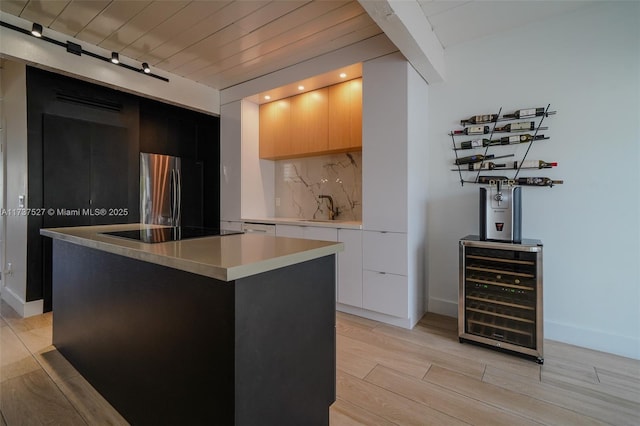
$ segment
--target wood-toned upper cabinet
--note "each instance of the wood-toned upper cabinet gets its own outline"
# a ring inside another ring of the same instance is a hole
[[[260,158],[273,159],[290,155],[292,150],[291,141],[291,106],[290,99],[286,98],[278,101],[262,104],[259,109],[259,154]]]
[[[357,150],[362,148],[362,78],[352,80],[338,84],[329,87],[329,141],[328,146],[330,151],[338,151]]]
[[[323,88],[291,97],[291,140],[292,148],[291,155],[308,155],[319,153],[326,152],[328,148],[328,88]]]
[[[269,103],[260,105],[260,158],[269,159],[279,159],[358,150],[362,148],[362,78],[349,81]]]

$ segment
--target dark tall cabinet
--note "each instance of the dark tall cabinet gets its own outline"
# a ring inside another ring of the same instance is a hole
[[[138,129],[139,114],[137,97],[114,90],[27,66],[28,186],[28,208],[47,208],[43,216],[30,215],[27,219],[27,274],[26,301],[44,299],[44,311],[52,310],[51,283],[51,243],[39,235],[40,228],[50,227],[133,222],[139,221],[138,203],[139,191],[137,158],[139,154]],[[96,203],[118,203],[120,207],[128,207],[128,215],[119,217],[63,214],[63,210],[89,209]],[[47,211],[51,208],[55,209],[53,215]]]
[[[480,241],[479,236],[468,236],[460,240],[459,253],[460,257],[459,320],[459,334],[460,342],[468,341],[532,357],[539,363],[543,363],[542,255],[543,244],[538,240],[523,240],[520,244],[486,241]]]
[[[122,209],[128,209],[128,149],[126,128],[45,114],[43,118],[43,202],[45,207],[56,211],[56,215],[47,214],[43,216],[43,227],[75,226],[122,223],[128,215],[115,215]],[[107,209],[107,214],[100,215],[97,209]],[[67,215],[65,209],[81,209],[80,214],[76,215],[77,210],[70,210]],[[87,211],[98,214],[85,214]]]
[[[181,158],[183,173],[183,200],[189,200],[188,204],[183,203],[182,224],[186,226],[202,226],[212,228],[219,227],[220,194],[219,183],[220,152],[219,147],[219,118],[187,110],[148,99],[140,99],[140,152],[169,155]]]
[[[219,118],[142,98],[115,90],[27,66],[28,186],[28,208],[46,208],[45,215],[27,217],[27,276],[26,301],[44,299],[44,311],[52,310],[51,267],[51,240],[40,236],[40,228],[139,222],[139,153],[146,152],[179,156],[196,171],[183,182],[185,195],[195,201],[183,210],[186,225],[219,227]],[[92,214],[98,209],[107,209],[106,214]]]

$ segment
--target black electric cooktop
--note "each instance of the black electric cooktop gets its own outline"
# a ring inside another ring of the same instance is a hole
[[[133,230],[110,232],[106,232],[102,234],[136,240],[146,243],[158,243],[213,236],[217,236],[237,234],[241,234],[241,231],[236,231],[208,228],[182,226],[184,227],[173,227]]]

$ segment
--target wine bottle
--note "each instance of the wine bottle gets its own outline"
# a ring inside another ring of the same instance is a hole
[[[461,130],[455,130],[451,133],[454,135],[463,135],[461,134],[468,135],[481,134],[485,134],[489,133],[490,129],[489,126],[471,126]]]
[[[561,180],[553,180],[547,177],[520,177],[515,180],[516,185],[537,186],[552,186],[555,184],[561,184],[564,182]]]
[[[468,170],[472,171],[479,170],[493,170],[497,168],[499,169],[504,168],[506,168],[507,164],[505,163],[498,164],[493,162],[483,162],[485,163],[479,162],[481,163],[469,163],[468,168]]]
[[[521,168],[536,168],[540,169],[547,168],[551,168],[557,166],[558,162],[547,162],[540,160],[523,160],[519,165],[517,161],[514,164],[514,169]]]
[[[509,132],[527,130],[535,130],[535,122],[533,121],[528,122],[522,122],[512,123],[502,126],[494,128],[494,132]]]
[[[478,147],[485,147],[489,145],[496,140],[492,140],[484,138],[482,139],[474,140],[461,142],[460,147],[457,149],[470,149]]]
[[[473,156],[461,157],[457,159],[456,158],[455,164],[458,165],[481,162],[489,159],[494,158],[494,155],[471,155]]]
[[[504,182],[510,185],[533,186],[552,186],[556,184],[561,184],[564,182],[561,180],[553,180],[547,177],[521,177],[514,179],[510,179],[505,176],[479,176],[477,182],[477,183],[490,184],[497,182]]]
[[[477,124],[488,123],[497,121],[499,115],[495,114],[487,114],[485,115],[476,115],[468,119],[462,120],[460,122],[461,125],[464,126],[468,124]]]
[[[555,111],[547,112],[545,115],[545,107],[535,108],[522,109],[518,110],[513,113],[509,114],[504,114],[502,118],[509,119],[516,119],[532,117],[552,115],[556,113]]]
[[[530,134],[523,134],[521,135],[506,136],[496,139],[486,139],[486,138],[475,140],[461,142],[459,147],[455,150],[463,150],[496,145],[506,145],[522,143],[526,143],[535,140],[539,140],[550,139],[542,135],[535,135],[535,137]]]
[[[491,142],[491,145],[498,145],[496,144],[505,145],[522,143],[526,143],[534,140],[538,140],[549,139],[542,135],[535,135],[535,137],[532,135],[527,133],[527,134],[508,136],[502,137],[498,139]]]

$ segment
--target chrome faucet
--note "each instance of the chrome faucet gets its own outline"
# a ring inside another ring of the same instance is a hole
[[[325,199],[327,199],[329,204],[329,218],[330,220],[334,220],[336,216],[338,216],[339,212],[337,206],[334,210],[334,203],[332,197],[329,195],[319,195],[318,197],[320,200]]]

